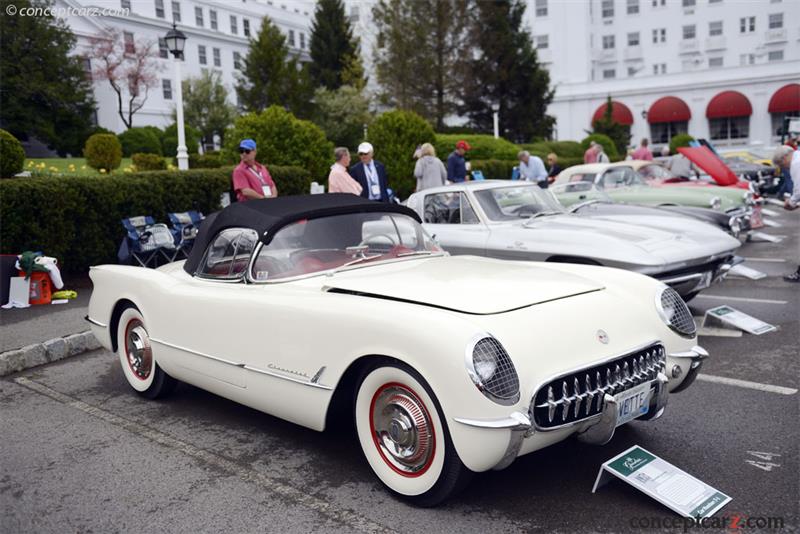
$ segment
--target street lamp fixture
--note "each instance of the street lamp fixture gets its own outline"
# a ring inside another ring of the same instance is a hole
[[[642,110],[641,115],[644,120],[646,120],[648,115],[648,114],[647,110]]]
[[[174,58],[176,86],[176,116],[178,139],[177,156],[178,166],[179,170],[188,170],[188,154],[185,137],[183,111],[181,66],[185,44],[187,36],[177,28],[174,22],[172,28],[167,33],[164,38],[167,48]]]

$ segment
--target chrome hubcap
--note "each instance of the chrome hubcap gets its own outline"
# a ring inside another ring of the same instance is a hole
[[[152,352],[148,335],[141,321],[137,320],[133,320],[128,325],[126,332],[126,338],[125,347],[128,364],[133,374],[139,379],[144,380],[148,378],[150,374],[152,366]]]
[[[423,404],[412,391],[398,385],[392,385],[379,391],[373,400],[372,413],[372,421],[376,443],[384,459],[397,470],[405,473],[414,474],[426,468],[431,461],[435,447],[433,427],[428,414]]]

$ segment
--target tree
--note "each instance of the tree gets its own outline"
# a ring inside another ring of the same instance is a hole
[[[332,141],[337,146],[344,146],[354,149],[364,137],[364,127],[369,125],[373,118],[369,109],[370,101],[358,89],[345,84],[334,91],[321,87],[316,90],[314,98],[315,106],[315,122],[325,133],[328,139]]]
[[[197,129],[200,133],[204,144],[212,143],[215,134],[220,135],[220,142],[224,142],[224,132],[233,122],[236,116],[236,108],[227,101],[227,91],[221,79],[221,74],[217,71],[205,71],[200,77],[184,80],[182,86],[185,122]],[[176,120],[175,115],[172,120]]]
[[[381,0],[372,11],[378,30],[378,45],[376,49],[376,67],[378,79],[383,86],[382,100],[386,103],[402,108],[416,111],[439,128],[444,128],[444,118],[456,111],[459,98],[459,89],[464,83],[466,62],[471,53],[468,38],[470,7],[470,0]]]
[[[473,124],[485,131],[491,131],[493,123],[493,106],[497,107],[499,115],[500,135],[516,142],[526,142],[535,137],[550,137],[555,119],[545,113],[554,93],[549,87],[549,73],[540,67],[530,34],[522,25],[526,4],[521,0],[489,0],[475,2],[472,8],[474,13],[473,28],[471,32],[478,53],[469,62],[469,73],[464,79],[461,112],[469,117]]]
[[[95,108],[91,82],[84,71],[82,58],[69,54],[75,44],[75,38],[64,22],[46,11],[38,17],[9,15],[4,7],[0,12],[0,77],[3,86],[0,92],[0,124],[19,139],[26,140],[33,136],[48,144],[62,154],[79,154],[92,128],[92,118]],[[30,0],[21,0],[13,2],[18,11],[31,7]],[[48,7],[42,3],[37,3],[36,7]]]
[[[311,99],[311,90],[307,70],[299,66],[296,58],[290,58],[289,51],[284,35],[268,18],[264,16],[259,34],[255,40],[251,40],[247,57],[243,59],[242,73],[236,88],[240,101],[246,110],[259,112],[273,105],[283,106],[298,116],[304,115],[308,110],[308,104]]]
[[[133,117],[144,105],[149,95],[149,90],[157,85],[158,75],[161,68],[154,50],[155,43],[151,41],[139,42],[125,42],[119,29],[110,29],[103,36],[91,38],[91,57],[97,64],[94,70],[95,78],[102,80],[107,80],[117,95],[118,113],[127,128],[131,128],[133,124]]]
[[[592,125],[593,129],[592,133],[599,134],[603,134],[609,137],[615,146],[618,154],[622,155],[626,154],[631,138],[630,127],[617,122],[612,118],[613,104],[610,94],[607,99],[606,107],[603,116],[599,119],[594,121]]]
[[[361,89],[365,84],[363,67],[360,60],[358,39],[353,37],[351,26],[345,14],[344,6],[341,0],[319,0],[315,11],[310,40],[310,49],[311,63],[309,67],[309,74],[314,86],[321,86],[334,91],[343,85],[351,85]]]

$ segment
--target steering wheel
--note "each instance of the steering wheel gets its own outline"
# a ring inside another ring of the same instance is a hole
[[[521,217],[528,215],[532,216],[541,211],[538,205],[534,204],[525,204],[516,207],[510,210],[511,214]]]
[[[373,238],[386,238],[389,242],[390,246],[395,246],[395,239],[391,236],[387,234],[374,234],[365,239],[361,241],[358,245],[360,247],[367,245],[372,242]]]

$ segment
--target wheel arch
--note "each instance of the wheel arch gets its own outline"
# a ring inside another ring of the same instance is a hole
[[[124,298],[117,301],[114,305],[109,324],[109,334],[111,339],[112,351],[116,352],[118,348],[117,332],[120,318],[124,310],[129,307],[133,307],[141,312],[134,302],[126,298]]]

